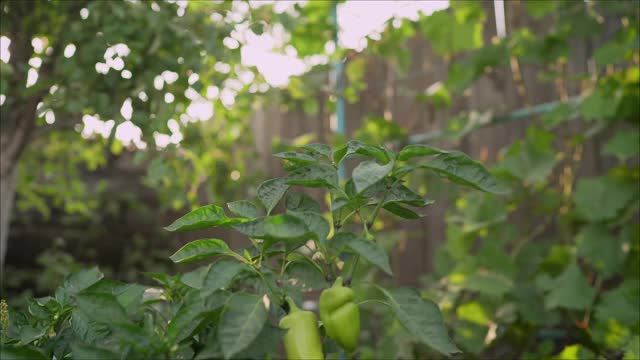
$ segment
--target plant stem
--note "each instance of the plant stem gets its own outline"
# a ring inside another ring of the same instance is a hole
[[[281,280],[284,274],[285,269],[287,265],[286,259],[287,259],[288,254],[286,250],[285,249],[282,261],[282,264],[280,270],[280,278]]]
[[[370,223],[372,226],[381,208],[389,193],[401,179],[396,179],[391,186],[386,189],[383,196],[381,200],[377,203],[373,213],[368,222],[365,221],[360,211],[358,209],[358,213],[363,223],[363,231],[367,236],[368,239],[371,235],[368,228]],[[349,276],[346,278],[350,281],[354,274],[359,261],[360,255],[356,255],[354,263],[350,270]]]
[[[600,277],[596,275],[596,279],[595,280],[594,285],[596,289],[596,293],[593,298],[585,312],[584,316],[582,321],[585,326],[588,326],[594,306],[599,294],[601,291],[602,281],[603,283],[602,277]]]
[[[249,264],[249,260],[241,256],[234,252],[230,253],[232,254],[224,254],[224,255],[233,257],[234,258],[244,263]]]
[[[278,295],[284,295],[280,292],[276,292],[273,288],[269,283],[262,272],[254,267],[252,267],[254,270],[260,277],[264,283],[276,298],[275,300],[280,304],[281,302],[281,297],[283,296],[278,297]]]
[[[352,281],[350,280],[352,279],[359,261],[360,255],[356,255],[353,265],[351,266],[349,270],[349,274],[347,278],[348,281]]]
[[[357,211],[357,213],[361,220],[363,227],[363,234],[369,236],[370,234],[368,230],[368,224],[364,217],[363,217],[361,212],[359,208]]]
[[[393,189],[400,180],[399,178],[394,181],[390,187],[386,189],[384,194],[382,198],[378,203],[369,221],[370,224],[373,224],[378,214],[380,209],[383,205],[391,189]]]
[[[543,222],[539,224],[530,232],[528,236],[525,236],[515,243],[513,248],[512,248],[510,256],[513,258],[515,258],[526,244],[545,231],[552,222],[553,218],[548,216]]]

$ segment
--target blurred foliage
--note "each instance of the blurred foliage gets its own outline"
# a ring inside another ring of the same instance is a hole
[[[364,119],[364,120],[360,128],[355,132],[354,137],[356,140],[373,143],[396,142],[401,142],[406,140],[407,134],[407,130],[392,121],[388,121],[382,118],[372,116]]]
[[[512,193],[504,197],[489,196],[475,192],[454,192],[445,187],[454,206],[447,214],[446,241],[434,255],[435,273],[423,276],[424,295],[438,302],[443,309],[446,321],[454,330],[454,339],[466,352],[463,358],[527,358],[582,359],[637,358],[640,335],[640,227],[636,224],[640,203],[639,133],[640,83],[638,65],[638,3],[619,1],[581,3],[557,1],[522,1],[534,21],[551,21],[546,33],[536,33],[526,28],[512,29],[510,35],[487,44],[476,44],[472,32],[483,24],[484,15],[473,16],[476,6],[463,2],[426,18],[449,18],[448,22],[469,20],[474,24],[464,27],[448,27],[439,35],[450,40],[432,45],[445,59],[456,53],[445,81],[417,96],[437,109],[451,107],[476,80],[516,59],[524,64],[537,64],[542,81],[582,82],[581,98],[558,102],[532,121],[524,136],[502,150],[493,172],[509,184]],[[479,127],[506,119],[472,111],[455,116],[438,135],[438,139],[457,141]],[[571,42],[583,38],[601,44],[592,51],[597,68],[586,74],[571,74],[549,70],[572,59]],[[432,358],[433,354],[419,345],[408,348],[394,328],[390,327],[385,333],[396,342],[380,339],[366,352],[370,358],[383,357],[387,354]],[[596,137],[604,140],[598,156],[611,164],[604,173],[589,177],[579,176],[585,145]],[[426,185],[425,193],[438,199],[443,186],[436,183]],[[372,126],[367,120],[357,134],[366,134]],[[465,33],[465,43],[455,43],[456,35]],[[431,30],[426,26],[426,38],[444,27]],[[394,136],[381,141],[398,140]]]
[[[435,274],[424,275],[424,294],[442,305],[447,323],[454,329],[455,341],[466,350],[464,358],[508,357],[569,359],[614,358],[636,359],[640,350],[640,287],[640,228],[636,222],[640,203],[639,134],[640,72],[638,68],[639,32],[638,1],[596,1],[592,2],[530,1],[508,4],[529,13],[531,22],[549,24],[542,33],[525,27],[509,29],[509,36],[484,42],[482,36],[486,14],[480,3],[457,1],[451,7],[415,21],[403,20],[398,27],[389,23],[380,40],[369,39],[367,51],[347,56],[345,99],[353,103],[365,89],[378,89],[378,84],[362,82],[371,58],[380,57],[404,75],[412,65],[406,42],[421,33],[449,65],[444,81],[436,83],[415,98],[439,109],[448,109],[460,100],[477,79],[511,66],[514,60],[525,66],[535,65],[539,81],[580,89],[577,97],[567,99],[559,88],[558,101],[533,112],[520,111],[519,118],[533,118],[524,136],[503,149],[492,171],[510,184],[513,193],[501,199],[472,192],[457,193],[436,178],[422,186],[424,176],[413,180],[420,193],[456,204],[447,214],[447,240],[435,255]],[[415,357],[434,358],[435,354],[411,341],[411,335],[394,326],[384,307],[370,306],[380,312],[370,320],[385,333],[368,335],[372,345],[362,349],[362,358]],[[438,139],[456,141],[490,123],[510,120],[496,115],[497,110],[482,112],[472,110],[456,114],[437,135]],[[408,136],[392,122],[370,115],[354,135],[360,140],[404,143]],[[598,156],[609,165],[602,174],[588,177],[580,176],[585,146],[595,140],[602,143]],[[562,68],[575,57],[582,56],[572,48],[577,40],[595,44],[592,54],[595,68],[585,67],[585,73],[569,73]],[[391,249],[405,236],[393,229],[393,219],[383,217],[373,226],[383,228]],[[375,271],[360,274],[374,281]],[[462,26],[433,26],[438,21]],[[512,222],[525,216],[525,223]]]
[[[504,2],[528,15],[525,23],[544,24],[544,32],[521,25],[509,29],[507,37],[485,40],[488,3],[455,0],[449,9],[388,25],[378,38],[368,37],[368,47],[362,53],[338,48],[329,58],[345,60],[344,95],[348,102],[357,102],[363,91],[377,87],[364,79],[371,60],[382,59],[401,75],[414,76],[408,42],[416,37],[427,40],[433,49],[448,65],[442,80],[414,97],[437,109],[450,110],[480,78],[513,65],[536,66],[538,80],[579,89],[578,99],[567,99],[560,88],[557,93],[559,102],[540,117],[533,116],[525,135],[505,148],[491,170],[511,186],[512,194],[498,198],[472,192],[456,192],[437,178],[420,179],[419,194],[450,198],[455,205],[447,214],[446,242],[436,251],[434,273],[423,276],[424,295],[438,303],[466,358],[638,358],[640,354],[639,274],[640,256],[638,139],[640,90],[638,1],[532,1]],[[219,98],[213,99],[215,114],[212,121],[182,125],[183,142],[158,152],[151,144],[154,131],[168,133],[167,120],[184,114],[189,102],[183,94],[188,87],[188,72],[200,74],[194,89],[203,95],[209,85],[221,88],[227,78],[237,75],[240,51],[219,46],[231,31],[231,23],[211,21],[213,12],[225,17],[232,3],[191,2],[184,16],[176,16],[176,4],[158,3],[160,11],[152,10],[149,2],[88,2],[89,19],[79,19],[75,2],[39,2],[28,21],[35,35],[45,37],[54,49],[72,42],[78,47],[75,57],[65,58],[55,50],[48,60],[56,63],[56,72],[19,96],[56,84],[59,90],[44,99],[41,116],[48,108],[56,112],[56,125],[49,127],[39,120],[44,134],[36,139],[21,164],[18,205],[20,212],[35,211],[49,217],[52,205],[88,217],[103,204],[94,200],[97,193],[110,194],[102,183],[87,185],[80,175],[109,165],[126,150],[99,136],[86,142],[73,127],[57,129],[63,118],[78,121],[77,114],[99,114],[101,119],[124,120],[118,110],[125,99],[131,97],[135,115],[131,121],[142,128],[147,150],[136,150],[136,162],[146,170],[145,184],[155,189],[164,208],[178,209],[207,202],[221,202],[254,189],[249,119],[252,106],[280,100],[284,110],[300,108],[309,114],[335,111],[335,95],[320,107],[316,95],[334,92],[327,82],[328,65],[318,65],[305,74],[291,78],[287,88],[263,94],[250,93],[248,85],[237,92],[234,106],[226,107]],[[329,2],[314,1],[296,8],[298,15],[275,13],[272,4],[250,9],[248,22],[257,34],[279,24],[292,35],[288,42],[302,56],[326,53],[326,44],[334,38]],[[367,328],[378,329],[363,333],[362,358],[433,358],[437,356],[415,341],[383,308],[371,302]],[[135,76],[125,82],[113,71],[101,76],[94,69],[107,47],[124,40],[132,51],[125,61]],[[494,120],[494,111],[482,112],[471,110],[452,116],[441,137],[455,141]],[[371,115],[354,136],[369,141],[404,143],[407,133],[392,122]],[[578,177],[586,141],[605,138],[600,155],[613,165],[601,174]],[[575,41],[587,41],[593,49],[584,73],[569,73],[565,67],[575,57],[584,56],[574,49]],[[392,229],[393,218],[383,217],[372,226],[384,228],[386,247],[391,250],[406,235]],[[159,91],[153,87],[154,78],[167,68],[180,74],[179,80]],[[1,93],[7,93],[10,75],[28,68],[14,69],[2,63]],[[358,275],[378,282],[374,270],[363,266]],[[231,65],[229,74],[213,70],[219,61]],[[173,104],[164,103],[165,90],[176,95]],[[69,270],[76,265],[63,255],[57,255]],[[238,181],[228,181],[233,170],[241,174]],[[509,221],[527,213],[524,224]],[[11,23],[4,20],[0,32],[7,33]],[[299,138],[295,145],[309,144],[309,138]],[[149,101],[139,100],[139,91],[145,91]],[[255,85],[264,81],[259,74],[255,71]],[[277,144],[279,150],[288,150],[290,144]],[[174,57],[183,53],[182,65]]]
[[[112,169],[113,162],[127,150],[136,151],[137,165],[148,171],[146,182],[161,194],[163,207],[177,209],[196,205],[228,191],[238,191],[250,177],[241,157],[253,155],[251,151],[230,151],[249,148],[248,120],[254,96],[249,93],[249,86],[236,78],[253,71],[254,84],[262,84],[258,73],[240,64],[240,50],[217,45],[234,29],[234,22],[216,21],[211,15],[225,16],[232,8],[230,3],[197,2],[186,8],[168,2],[79,2],[53,1],[32,5],[18,2],[2,2],[2,9],[8,21],[3,21],[2,34],[15,35],[18,28],[22,37],[39,39],[45,46],[41,53],[33,53],[22,59],[16,46],[12,61],[3,64],[3,94],[8,95],[2,109],[3,118],[20,109],[19,102],[45,90],[47,94],[38,108],[39,129],[22,160],[18,190],[20,212],[35,209],[46,217],[49,206],[62,207],[67,212],[87,215],[99,205],[92,199],[105,187],[103,183],[87,184],[82,175],[99,170]],[[146,145],[121,143],[115,139],[118,126],[130,120],[121,109],[127,100],[132,109],[130,121],[142,130],[141,139]],[[18,71],[25,73],[31,57],[53,64],[48,72],[42,70],[36,84],[25,89],[16,80]],[[160,134],[170,135],[176,131],[169,128],[172,122],[177,125],[182,136],[180,147],[169,145],[167,149],[156,150],[155,137]],[[211,88],[220,90],[233,81],[242,85],[231,91],[235,98],[232,106],[223,103],[220,95],[207,100],[207,90]],[[203,122],[189,107],[204,100],[213,105],[213,120]],[[91,134],[88,115],[111,124],[109,131]],[[238,183],[225,181],[234,169],[242,174]],[[27,10],[29,27],[15,23]],[[44,120],[49,112],[55,114],[55,123],[48,125]],[[71,44],[77,49],[71,57],[64,53]],[[96,63],[102,62],[108,71],[103,74]],[[200,199],[195,195],[200,188],[206,189]],[[174,99],[167,102],[167,94]],[[80,15],[86,11],[86,19]]]

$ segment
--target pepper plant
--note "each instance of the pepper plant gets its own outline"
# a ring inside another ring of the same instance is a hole
[[[288,175],[264,181],[257,189],[256,200],[238,200],[227,204],[228,211],[215,204],[197,208],[176,220],[165,229],[174,232],[223,227],[239,232],[248,238],[248,247],[233,249],[223,239],[200,239],[187,243],[169,258],[177,263],[209,262],[197,269],[173,276],[160,273],[147,274],[162,287],[148,287],[105,280],[97,268],[71,275],[52,297],[29,300],[29,313],[9,313],[9,323],[2,329],[3,358],[173,358],[183,359],[277,358],[282,341],[289,358],[357,356],[361,330],[359,305],[369,300],[387,306],[413,339],[446,356],[461,352],[451,340],[438,306],[411,288],[388,289],[376,284],[368,284],[377,291],[377,296],[358,294],[357,285],[365,282],[355,276],[357,267],[366,264],[377,267],[388,275],[392,275],[389,259],[371,225],[383,211],[403,219],[417,219],[421,209],[433,203],[405,185],[402,178],[422,169],[438,174],[456,183],[490,193],[503,193],[507,191],[482,165],[461,152],[444,150],[424,145],[408,145],[397,153],[384,146],[351,141],[335,150],[324,144],[314,144],[274,155],[284,160]],[[303,310],[303,298],[319,300],[320,322],[313,312]],[[355,165],[349,179],[340,180],[338,168],[345,165]],[[323,203],[306,194],[304,188],[317,188],[324,192]],[[314,290],[322,290],[320,297]]]

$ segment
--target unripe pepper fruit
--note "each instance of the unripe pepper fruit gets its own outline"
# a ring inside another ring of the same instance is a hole
[[[360,332],[360,315],[358,307],[353,301],[354,297],[353,289],[343,286],[343,279],[339,276],[332,287],[324,290],[321,295],[319,301],[319,309],[320,315],[326,334],[349,353],[351,353],[358,347]]]
[[[287,296],[285,300],[289,307],[289,311],[287,316],[283,317],[279,323],[279,327],[288,331],[284,336],[284,343],[288,360],[298,360],[302,359],[319,360],[324,359],[316,315],[310,311],[300,310],[292,299]]]

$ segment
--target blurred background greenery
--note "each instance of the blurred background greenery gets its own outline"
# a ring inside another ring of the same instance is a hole
[[[468,352],[483,357],[606,357],[640,358],[638,278],[639,136],[638,1],[629,1],[310,1],[49,1],[27,2],[1,0],[0,81],[3,297],[18,305],[26,295],[42,296],[56,288],[70,271],[97,264],[111,279],[146,282],[143,272],[178,272],[167,257],[188,238],[169,236],[161,229],[179,214],[208,203],[221,204],[253,195],[260,180],[279,174],[281,164],[269,154],[313,142],[340,143],[350,138],[397,147],[418,141],[461,150],[482,161],[514,190],[509,196],[497,197],[457,189],[441,179],[419,177],[408,180],[436,202],[419,222],[407,226],[388,216],[373,225],[383,231],[398,284],[417,286],[440,305],[457,343]],[[373,358],[416,357],[423,352],[397,324],[389,324],[386,337],[372,331],[368,350]],[[346,118],[335,116],[339,101],[346,101]],[[230,234],[213,233],[240,242]],[[380,276],[364,269],[362,276]]]

